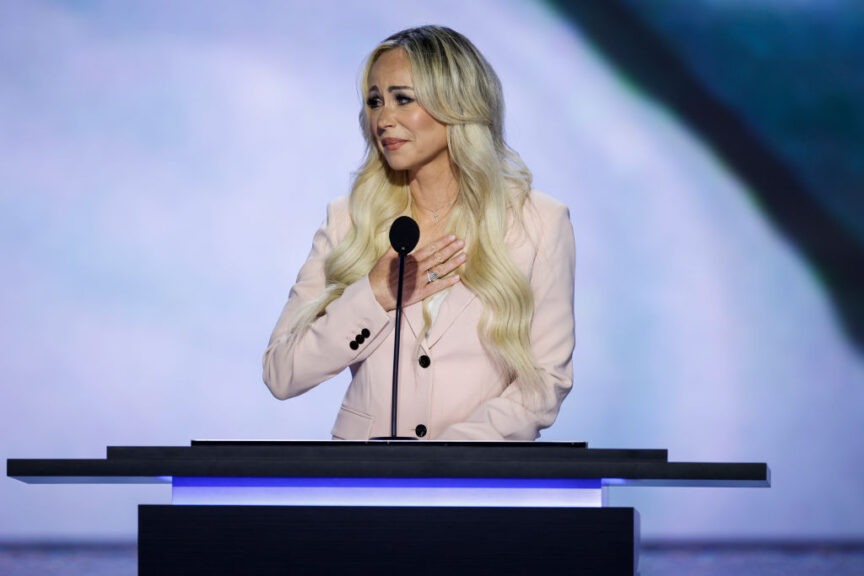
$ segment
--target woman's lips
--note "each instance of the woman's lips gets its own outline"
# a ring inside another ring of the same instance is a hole
[[[404,143],[405,145],[406,140],[391,138],[385,138],[381,140],[382,147],[389,151],[393,151],[399,149]]]

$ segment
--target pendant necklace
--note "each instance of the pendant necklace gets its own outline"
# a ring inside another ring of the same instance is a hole
[[[446,208],[449,214],[449,210],[455,203],[458,198],[458,193],[451,202],[445,206],[432,210],[426,208],[420,207],[424,210],[431,213],[433,217],[434,224],[438,224],[440,217],[439,213]]]

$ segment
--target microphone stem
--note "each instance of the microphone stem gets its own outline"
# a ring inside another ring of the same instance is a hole
[[[402,301],[404,277],[404,269],[406,254],[400,251],[398,255],[398,277],[395,316],[394,346],[393,365],[392,394],[391,415],[391,437],[397,437],[397,416],[398,394],[398,373],[401,329]]]

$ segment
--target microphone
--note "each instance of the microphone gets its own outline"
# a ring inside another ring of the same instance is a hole
[[[397,437],[398,372],[400,341],[405,259],[407,254],[413,250],[419,241],[420,233],[418,224],[411,218],[407,216],[401,216],[392,223],[389,233],[389,237],[392,248],[398,253],[398,277],[395,316],[393,367],[391,409],[391,435],[387,437],[376,437],[371,440],[417,440],[412,437]]]
[[[411,218],[407,216],[401,216],[393,222],[390,229],[389,236],[391,245],[398,254],[408,254],[414,249],[419,241],[420,233],[418,224]],[[400,272],[400,278],[402,277]]]

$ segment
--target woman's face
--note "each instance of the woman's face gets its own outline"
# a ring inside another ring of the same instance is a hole
[[[410,64],[407,54],[401,49],[394,49],[381,54],[371,68],[368,82],[369,90],[366,96],[367,115],[378,147],[393,170],[407,170],[412,178],[424,170],[449,169],[449,162],[446,126],[432,117],[416,101]]]

